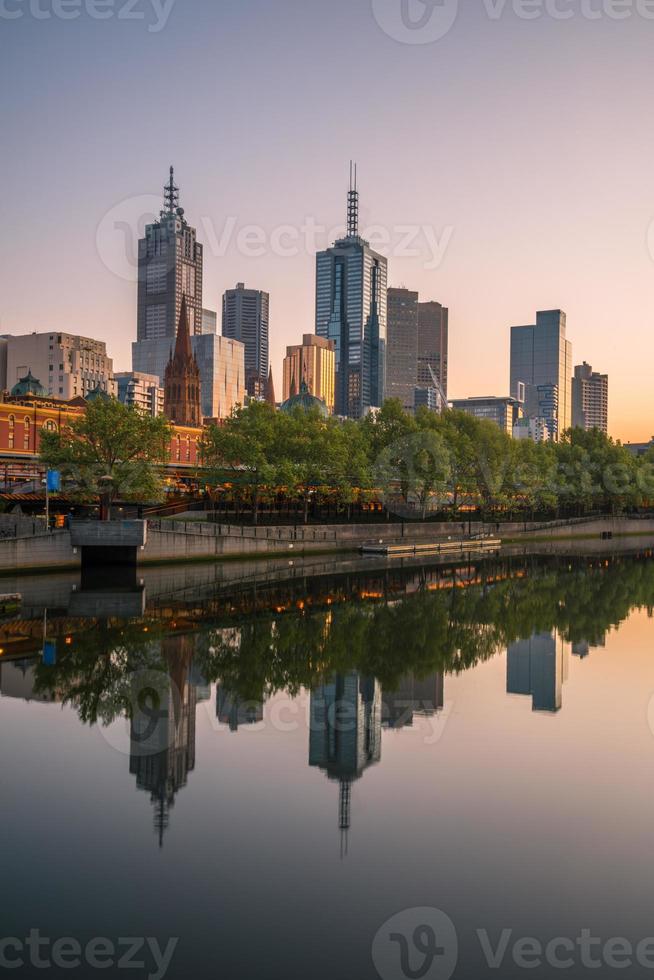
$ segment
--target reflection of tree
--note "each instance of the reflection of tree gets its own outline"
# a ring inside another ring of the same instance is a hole
[[[313,688],[333,674],[353,671],[377,679],[386,690],[394,690],[405,675],[412,672],[419,681],[432,673],[462,672],[489,658],[515,641],[556,629],[566,641],[599,644],[608,630],[620,624],[634,607],[654,608],[654,562],[618,558],[610,563],[537,563],[515,567],[507,578],[505,565],[481,564],[481,578],[475,584],[431,591],[425,586],[415,594],[377,603],[350,601],[316,609],[255,614],[236,621],[228,615],[217,625],[198,623],[195,663],[208,682],[219,680],[235,699],[261,702],[281,688],[293,695],[302,687]],[[171,667],[162,652],[162,640],[167,630],[163,623],[139,621],[120,626],[101,622],[75,638],[72,646],[59,649],[56,666],[38,665],[35,692],[56,689],[65,701],[74,703],[83,722],[107,724],[130,711],[131,677],[135,671],[160,670],[168,674]]]

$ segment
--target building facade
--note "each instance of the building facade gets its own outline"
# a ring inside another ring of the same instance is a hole
[[[335,400],[335,345],[333,341],[311,334],[303,335],[303,341],[301,345],[288,346],[283,365],[283,401],[299,393],[303,381],[309,393],[325,402],[331,414],[334,410]]]
[[[120,372],[116,374],[117,390],[117,396],[120,401],[129,406],[136,406],[142,411],[155,417],[164,413],[164,388],[160,385],[158,376],[142,374],[137,372]]]
[[[222,333],[224,337],[238,341],[244,345],[245,357],[246,387],[248,394],[255,395],[256,380],[266,381],[269,373],[269,294],[259,290],[245,288],[245,283],[238,283],[235,289],[227,290],[223,297],[222,324]]]
[[[518,399],[511,397],[505,397],[485,396],[454,400],[449,403],[451,409],[457,410],[481,419],[486,419],[493,422],[509,435],[513,434],[514,426],[522,416],[522,404]]]
[[[449,310],[436,301],[418,303],[418,384],[422,386],[429,386],[433,385],[432,370],[440,384],[447,399],[448,382]]]
[[[203,309],[202,311],[201,334],[217,334],[217,312],[207,309]]]
[[[158,221],[146,226],[144,238],[139,241],[138,256],[138,297],[137,342],[165,339],[174,345],[181,309],[182,297],[186,297],[189,324],[191,336],[202,332],[203,248],[196,240],[196,230],[187,223],[183,208],[179,207],[179,191],[174,182],[173,168],[171,166],[169,183],[164,187],[164,205]]]
[[[419,293],[403,288],[390,287],[387,292],[387,339],[386,398],[399,399],[405,411],[413,412],[415,406],[416,390],[418,381]]]
[[[511,327],[511,394],[515,396],[520,383],[525,384],[525,414],[536,416],[547,415],[542,410],[542,399],[549,397],[552,405],[556,388],[556,408],[552,421],[557,441],[572,425],[572,345],[566,338],[566,314],[560,310],[538,311],[536,325]]]
[[[606,434],[608,433],[608,375],[594,372],[591,365],[585,362],[575,368],[572,383],[573,417],[572,422],[573,426],[586,430],[597,429]]]
[[[347,236],[335,242],[333,246],[316,255],[316,334],[334,342],[336,359],[335,410],[338,415],[359,418],[375,407],[380,407],[385,399],[387,322],[387,260],[358,235],[358,192],[352,180],[348,197]]]
[[[2,364],[2,389],[9,390],[23,377],[30,372],[39,379],[47,392],[54,397],[67,400],[88,395],[91,391],[99,389],[111,396],[118,394],[113,368],[113,360],[107,356],[106,344],[96,340],[66,333],[53,332],[4,337],[2,346],[6,365]]]

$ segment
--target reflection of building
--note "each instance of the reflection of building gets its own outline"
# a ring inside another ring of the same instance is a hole
[[[153,671],[135,674],[135,684],[139,686],[133,692],[133,714],[131,722],[130,773],[136,776],[137,788],[149,792],[155,813],[155,828],[162,846],[164,833],[169,821],[169,810],[173,806],[176,794],[186,784],[188,775],[195,767],[195,719],[197,696],[189,675],[195,642],[195,637],[173,634],[162,641],[162,652],[168,667],[168,674]]]
[[[47,691],[36,693],[34,689],[37,663],[32,659],[26,659],[0,663],[0,696],[7,698],[11,698],[42,703],[51,703],[57,700],[56,692],[52,691]]]
[[[322,685],[311,692],[309,765],[318,767],[326,773],[329,779],[340,781],[339,823],[344,846],[350,823],[351,784],[362,776],[367,767],[379,761],[381,757],[381,730],[382,716],[381,689],[377,680],[362,677],[355,672],[344,675],[336,675],[330,683]]]
[[[507,694],[531,695],[533,710],[555,712],[562,707],[562,687],[568,672],[568,647],[561,638],[552,633],[535,633],[532,637],[515,642],[509,646],[507,653]]]
[[[236,732],[240,726],[255,724],[263,721],[263,702],[255,701],[244,701],[229,691],[224,689],[221,685],[217,685],[216,696],[216,715],[220,723],[228,725],[231,731]]]
[[[411,674],[405,676],[396,690],[383,693],[382,719],[385,726],[396,729],[412,726],[414,715],[431,716],[444,707],[444,679],[443,674],[437,673],[419,681]]]

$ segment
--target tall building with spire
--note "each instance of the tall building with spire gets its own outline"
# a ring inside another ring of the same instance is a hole
[[[357,418],[365,415],[370,408],[382,406],[385,397],[387,318],[387,289],[388,271],[386,258],[373,250],[359,234],[359,196],[356,177],[356,167],[350,166],[350,186],[347,197],[347,235],[316,256],[316,311],[315,334],[335,343],[335,410],[337,414]]]
[[[200,384],[200,371],[191,344],[186,299],[183,295],[181,306],[178,330],[174,352],[171,350],[170,358],[165,372],[164,383],[164,413],[171,422],[183,426],[199,427],[202,423]]]
[[[196,241],[196,230],[187,223],[183,207],[179,207],[179,190],[174,181],[174,171],[171,165],[169,179],[164,189],[164,203],[158,220],[146,226],[144,238],[139,241],[138,256],[138,304],[137,341],[155,340],[175,337],[181,309],[182,297],[186,298],[191,335],[202,334],[203,247]]]

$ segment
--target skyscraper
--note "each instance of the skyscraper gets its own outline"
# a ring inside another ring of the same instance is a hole
[[[188,225],[184,215],[184,209],[179,206],[179,190],[174,181],[174,172],[171,166],[169,181],[164,190],[164,205],[158,221],[146,226],[145,237],[139,241],[138,258],[138,303],[137,342],[166,338],[174,342],[181,309],[182,297],[186,296],[190,333],[194,335],[202,333],[202,299],[203,247],[196,240],[196,230]]]
[[[433,301],[418,303],[418,385],[429,387],[434,383],[431,374],[432,370],[442,387],[445,397],[447,397],[448,379],[449,310],[437,302]]]
[[[572,384],[573,418],[572,423],[574,427],[578,427],[585,430],[598,429],[606,435],[608,431],[608,375],[593,372],[592,366],[585,362],[575,368]]]
[[[360,418],[372,407],[382,406],[385,396],[387,320],[387,260],[359,236],[358,223],[359,194],[356,189],[356,168],[351,175],[348,196],[346,237],[335,242],[333,246],[316,255],[316,334],[334,341],[336,357],[336,414]]]
[[[525,383],[525,416],[530,417],[542,417],[544,400],[552,412],[553,438],[558,439],[572,424],[572,345],[566,338],[566,314],[560,310],[538,311],[536,326],[517,326],[511,328],[511,395],[517,398],[518,384]]]
[[[235,289],[227,290],[223,297],[222,322],[222,336],[244,343],[245,350],[246,387],[249,395],[257,395],[258,382],[266,382],[269,371],[269,294],[255,289],[246,289],[244,283],[238,283]]]
[[[406,411],[413,412],[415,405],[415,394],[418,381],[418,348],[419,312],[418,293],[404,288],[389,288],[387,292],[387,349],[386,398],[398,399]]]
[[[298,394],[302,383],[305,383],[310,394],[324,401],[331,413],[334,409],[335,385],[335,363],[334,342],[312,334],[303,335],[303,344],[288,346],[283,365],[283,396],[284,402],[294,394]]]

